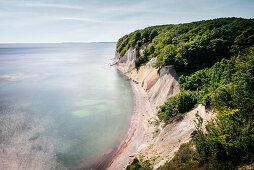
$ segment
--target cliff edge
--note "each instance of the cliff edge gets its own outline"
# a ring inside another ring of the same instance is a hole
[[[160,69],[153,68],[156,58],[151,59],[149,62],[142,66],[137,70],[135,67],[135,61],[139,52],[142,56],[143,50],[147,47],[143,45],[138,52],[134,47],[129,48],[123,57],[120,57],[119,53],[116,51],[115,60],[115,65],[118,70],[126,76],[128,77],[132,86],[133,96],[133,112],[130,127],[126,136],[113,159],[109,164],[109,169],[124,169],[132,161],[134,157],[142,156],[144,160],[148,159],[151,160],[155,169],[162,165],[167,161],[171,159],[182,143],[189,142],[191,133],[195,130],[194,120],[196,119],[195,114],[197,113],[204,118],[204,125],[211,119],[212,115],[210,111],[205,109],[205,107],[200,105],[193,110],[183,115],[178,119],[166,125],[160,122],[157,116],[159,106],[165,103],[167,99],[179,93],[178,75],[173,66],[167,66]]]

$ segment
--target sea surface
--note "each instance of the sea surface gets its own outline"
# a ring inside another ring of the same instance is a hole
[[[115,50],[115,43],[64,43],[60,44],[0,44],[0,169],[65,169],[86,168],[92,165],[96,165],[103,164],[106,155],[112,152],[114,148],[122,139],[128,127],[132,105],[131,91],[130,84],[119,74],[115,68],[110,66]]]

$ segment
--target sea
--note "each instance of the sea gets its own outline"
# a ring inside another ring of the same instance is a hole
[[[57,44],[0,44],[0,169],[41,169],[45,170],[50,169],[100,169],[104,167],[123,138],[128,128],[130,120],[132,108],[132,97],[130,84],[114,67],[110,66],[114,57],[116,43],[61,43]]]

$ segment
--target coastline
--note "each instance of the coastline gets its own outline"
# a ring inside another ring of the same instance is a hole
[[[156,141],[157,143],[158,136],[163,128],[163,123],[158,123],[158,119],[157,115],[158,107],[165,102],[168,98],[177,94],[179,90],[177,79],[177,75],[174,69],[170,67],[166,67],[160,70],[156,69],[153,66],[156,59],[153,59],[143,66],[137,71],[135,67],[134,63],[137,53],[136,49],[131,48],[126,52],[125,56],[119,59],[119,53],[116,52],[115,58],[113,64],[110,65],[113,66],[123,75],[130,81],[132,92],[133,103],[132,114],[129,127],[125,137],[117,148],[115,153],[111,160],[108,163],[106,169],[113,170],[120,170],[124,169],[132,162],[135,157],[143,157],[145,160],[150,159],[146,154],[147,149],[154,148]],[[142,53],[145,46],[138,52]],[[159,159],[158,155],[156,157],[151,159]],[[160,148],[164,148],[164,146],[159,146]]]
[[[136,132],[136,128],[139,124],[139,122],[137,122],[137,118],[139,118],[139,112],[135,111],[136,109],[136,98],[139,96],[137,87],[135,86],[138,85],[134,83],[131,79],[120,67],[114,66],[117,70],[118,73],[126,79],[126,81],[129,81],[131,88],[132,102],[131,117],[128,123],[128,126],[125,133],[123,137],[120,141],[115,147],[111,148],[109,152],[103,154],[96,160],[100,160],[98,161],[94,161],[90,166],[81,168],[78,168],[78,170],[84,169],[93,170],[111,169],[115,170],[116,168],[111,166],[113,165],[113,164],[121,154],[126,154],[125,149],[129,147],[130,143],[134,141],[134,133]],[[124,160],[121,160],[123,166],[122,166],[116,169],[124,169],[124,165],[129,163],[124,162]],[[135,151],[135,149],[132,150]]]
[[[125,169],[128,164],[137,156],[137,151],[144,142],[145,133],[144,126],[145,119],[147,119],[146,113],[148,109],[145,107],[145,93],[142,87],[138,84],[125,72],[118,65],[113,66],[117,69],[118,73],[125,77],[129,82],[131,86],[132,104],[131,117],[126,131],[123,138],[119,141],[121,142],[115,146],[116,147],[111,148],[109,152],[103,154],[97,159],[100,161],[95,161],[92,163],[87,167],[76,168],[79,169],[99,170],[103,169],[112,170],[120,170]]]
[[[124,169],[137,155],[137,151],[141,149],[144,142],[146,133],[145,132],[145,120],[150,119],[149,114],[146,113],[150,110],[146,107],[146,102],[145,93],[141,86],[137,83],[125,72],[118,66],[117,65],[115,66],[119,73],[125,76],[130,82],[132,91],[132,95],[133,103],[130,124],[125,136],[120,144],[116,150],[112,158],[108,163],[106,167],[106,169],[113,170],[120,169]]]
[[[201,105],[186,113],[181,116],[181,120],[176,120],[165,125],[163,122],[160,122],[157,116],[158,106],[162,105],[169,98],[179,93],[178,76],[176,72],[172,66],[165,67],[159,70],[154,68],[153,65],[155,61],[154,59],[150,61],[145,65],[140,67],[138,71],[134,68],[134,60],[136,56],[136,50],[131,48],[126,52],[125,56],[118,60],[120,54],[116,53],[116,62],[113,64],[116,69],[130,81],[132,91],[133,103],[132,114],[129,127],[125,137],[120,144],[113,155],[111,160],[107,164],[106,169],[113,170],[121,170],[126,168],[132,161],[136,157],[142,158],[144,160],[152,160],[153,167],[156,169],[162,165],[167,161],[171,160],[174,154],[178,149],[182,143],[186,143],[191,139],[190,135],[195,129],[195,121],[197,112],[204,120],[204,126],[213,116],[212,112]]]

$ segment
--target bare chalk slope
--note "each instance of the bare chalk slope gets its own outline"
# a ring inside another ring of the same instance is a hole
[[[147,64],[140,67],[138,71],[135,68],[135,61],[138,52],[135,48],[130,48],[123,57],[120,58],[119,53],[116,53],[116,65],[117,69],[127,76],[130,80],[132,85],[134,104],[133,113],[129,130],[125,139],[120,146],[117,153],[109,164],[108,169],[123,169],[131,162],[133,158],[142,154],[145,159],[153,160],[154,169],[162,165],[167,161],[171,159],[182,143],[187,143],[190,139],[190,135],[195,128],[194,123],[196,113],[200,114],[204,119],[204,125],[212,118],[212,113],[200,105],[193,110],[185,114],[180,121],[175,121],[165,126],[163,124],[159,125],[155,122],[158,121],[157,113],[159,106],[166,102],[168,98],[174,96],[179,92],[178,76],[172,65],[165,67],[159,70],[153,67],[156,58],[151,59]],[[145,47],[143,45],[138,53],[142,54]]]

